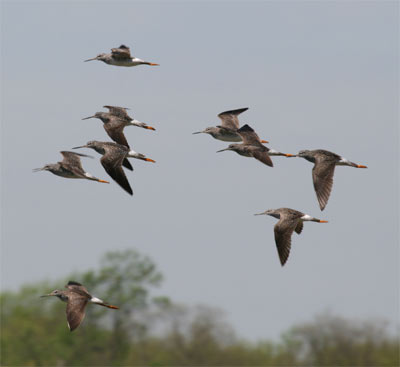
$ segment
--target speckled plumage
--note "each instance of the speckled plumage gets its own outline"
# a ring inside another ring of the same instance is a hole
[[[83,285],[77,282],[73,281],[69,281],[66,286],[67,290],[59,291],[61,290],[55,290],[49,294],[41,296],[43,297],[52,296],[56,296],[62,301],[67,303],[66,312],[68,326],[71,332],[79,326],[83,320],[85,315],[85,310],[86,306],[89,302],[94,303],[108,308],[115,309],[119,308],[116,306],[110,305],[97,298],[92,296]]]
[[[119,66],[129,67],[141,65],[145,65],[158,66],[158,64],[153,63],[136,58],[131,56],[129,47],[125,46],[126,45],[122,45],[118,48],[112,48],[109,54],[102,53],[93,58],[88,59],[83,61],[89,61],[98,60],[110,65]]]
[[[274,235],[280,261],[282,266],[285,265],[290,253],[291,245],[291,236],[294,231],[298,234],[302,233],[303,225],[303,221],[311,221],[323,223],[327,222],[319,220],[321,219],[314,218],[299,211],[288,208],[280,208],[278,209],[270,209],[262,213],[256,214],[257,215],[270,215],[280,220],[277,223],[274,227]]]
[[[290,154],[286,154],[271,150],[271,149],[263,145],[262,142],[254,130],[250,126],[246,124],[236,131],[241,136],[243,143],[239,144],[231,144],[226,148],[219,151],[218,152],[229,150],[235,151],[238,154],[247,157],[252,157],[269,166],[273,168],[273,163],[269,155],[274,155],[291,156]]]
[[[89,141],[86,145],[74,148],[74,149],[83,148],[91,148],[103,156],[100,160],[103,167],[110,176],[127,192],[131,195],[133,195],[133,191],[122,167],[123,160],[130,157],[152,162],[156,162],[144,155],[136,152],[125,146],[114,142],[109,142]]]
[[[239,129],[239,124],[238,115],[248,110],[248,108],[240,108],[240,109],[225,111],[217,115],[221,120],[221,125],[206,128],[205,130],[193,133],[194,134],[206,133],[210,135],[216,139],[223,141],[232,142],[239,142],[242,140],[241,136],[237,133],[237,129]]]
[[[66,178],[75,179],[86,179],[95,181],[99,182],[108,183],[108,182],[100,179],[88,173],[84,170],[82,166],[80,157],[92,157],[87,155],[74,152],[65,151],[61,151],[62,157],[63,155],[63,160],[58,162],[55,164],[48,164],[41,168],[34,169],[33,172],[44,171],[48,171],[58,176]]]
[[[337,154],[323,149],[316,150],[302,150],[296,155],[305,159],[313,163],[312,175],[314,188],[316,193],[319,205],[321,210],[324,210],[328,201],[332,190],[335,165],[342,165],[360,168],[367,168],[366,166],[357,164],[348,160]]]

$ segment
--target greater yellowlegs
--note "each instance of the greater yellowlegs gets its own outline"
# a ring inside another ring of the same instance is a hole
[[[247,124],[236,130],[243,140],[243,144],[231,144],[226,148],[216,152],[220,152],[229,150],[234,151],[240,155],[248,157],[253,157],[258,160],[267,165],[273,167],[273,163],[269,155],[279,155],[289,157],[293,156],[290,154],[282,153],[264,146],[255,131]]]
[[[67,290],[55,290],[48,294],[41,296],[42,297],[54,296],[59,298],[62,301],[67,303],[66,313],[68,326],[71,332],[79,326],[83,320],[85,315],[85,308],[88,303],[93,303],[105,307],[112,309],[119,309],[119,307],[109,304],[105,302],[98,298],[92,296],[83,285],[77,282],[73,281],[69,281],[66,286]]]
[[[126,121],[127,121],[127,125],[130,125],[139,127],[155,131],[156,130],[154,127],[150,126],[143,122],[137,120],[131,117],[127,112],[128,108],[122,107],[105,105],[103,107],[108,109],[110,114],[114,116],[116,116]]]
[[[193,134],[205,133],[210,135],[216,139],[223,141],[230,142],[240,142],[243,138],[236,132],[239,128],[239,124],[238,115],[248,110],[248,108],[241,108],[239,109],[231,110],[220,113],[218,116],[221,120],[221,125],[214,127],[208,127],[202,131],[194,132]],[[262,140],[263,143],[269,143],[265,140]]]
[[[109,54],[102,53],[93,58],[85,60],[85,62],[95,60],[102,61],[107,64],[111,65],[129,67],[143,65],[158,66],[159,64],[154,63],[142,60],[136,57],[131,56],[129,47],[125,46],[126,45],[122,45],[118,48],[112,48]]]
[[[280,260],[282,267],[286,262],[290,253],[291,243],[291,237],[294,230],[299,235],[302,231],[304,221],[311,221],[321,223],[327,223],[327,221],[318,219],[293,209],[287,208],[280,208],[278,209],[270,209],[262,213],[256,214],[254,215],[270,215],[280,220],[277,223],[274,227],[275,240]]]
[[[127,126],[136,126],[143,127],[148,129],[155,130],[155,129],[139,121],[131,119],[130,117],[121,117],[123,116],[122,112],[117,114],[118,109],[123,109],[119,107],[108,106],[104,106],[108,108],[112,108],[110,112],[96,112],[95,115],[87,117],[82,119],[83,120],[94,118],[100,119],[103,123],[103,127],[110,138],[119,144],[126,146],[128,148],[130,148],[127,140],[123,132],[124,128]],[[133,170],[133,167],[127,159],[124,159],[123,166],[128,169]],[[115,113],[111,113],[112,110]]]
[[[41,168],[37,168],[33,170],[34,172],[43,171],[48,171],[54,174],[65,178],[78,179],[86,179],[104,183],[109,183],[108,181],[102,180],[96,177],[85,171],[82,167],[80,157],[91,157],[87,155],[66,151],[61,151],[62,157],[63,155],[63,160],[54,164],[47,164]]]
[[[357,168],[367,168],[367,166],[354,163],[339,155],[329,151],[320,149],[318,150],[301,150],[295,157],[301,157],[313,163],[312,175],[314,187],[316,193],[320,208],[322,211],[326,206],[332,189],[334,172],[336,165],[349,166]]]
[[[90,148],[102,155],[101,163],[108,174],[127,192],[133,196],[133,192],[122,167],[122,163],[125,158],[131,157],[146,161],[155,163],[155,161],[145,156],[130,149],[123,145],[111,142],[89,141],[86,145],[73,148],[73,149],[84,148]]]

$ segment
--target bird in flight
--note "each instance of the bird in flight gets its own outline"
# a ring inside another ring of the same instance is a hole
[[[123,131],[126,126],[136,126],[151,130],[155,130],[156,129],[144,123],[137,120],[131,118],[126,112],[126,108],[122,107],[110,106],[103,106],[109,109],[109,112],[97,112],[92,116],[81,119],[84,120],[95,118],[99,119],[103,122],[103,126],[106,132],[111,139],[117,143],[125,146],[128,148],[130,148],[127,140],[125,136]],[[134,170],[128,159],[124,159],[123,164],[124,167],[130,170]]]
[[[102,61],[107,64],[112,65],[118,66],[131,67],[135,66],[142,65],[158,66],[159,64],[154,63],[142,60],[136,57],[132,57],[130,52],[130,48],[122,44],[119,48],[112,48],[109,54],[102,53],[93,58],[88,59],[83,61],[87,62],[95,60]]]
[[[91,295],[83,285],[77,282],[73,281],[69,281],[65,287],[68,290],[55,290],[48,294],[40,296],[45,297],[53,296],[57,297],[62,301],[67,303],[66,311],[67,321],[68,326],[71,332],[77,328],[80,325],[84,318],[86,305],[89,303],[93,303],[105,307],[112,309],[119,309],[119,307],[111,305]]]
[[[321,211],[325,208],[329,199],[332,190],[335,165],[348,166],[358,168],[367,168],[367,166],[354,163],[335,153],[325,150],[320,149],[316,150],[302,150],[294,157],[301,157],[315,164],[314,165],[312,172],[313,183]]]
[[[247,157],[252,157],[258,160],[264,164],[273,167],[273,163],[270,157],[271,155],[291,157],[291,154],[282,153],[267,147],[262,144],[262,141],[256,133],[250,126],[246,124],[236,131],[240,136],[243,142],[240,144],[230,144],[227,148],[217,151],[218,152],[228,151],[229,150],[234,151],[240,155]]]
[[[89,141],[86,145],[73,148],[73,149],[86,148],[91,148],[103,156],[100,160],[103,167],[110,176],[127,192],[131,195],[133,195],[133,191],[122,167],[123,160],[129,157],[155,163],[155,161],[140,153],[138,153],[123,145],[112,142]]]
[[[92,175],[84,170],[82,166],[80,157],[85,157],[94,158],[87,155],[74,152],[65,151],[61,151],[62,157],[63,155],[63,160],[54,164],[47,164],[41,168],[37,168],[33,170],[34,172],[43,171],[48,171],[54,174],[65,178],[78,179],[86,179],[104,183],[109,183],[108,181],[102,180]]]
[[[311,221],[321,223],[327,223],[327,221],[318,219],[293,209],[287,208],[281,208],[277,209],[270,209],[256,215],[270,215],[280,220],[277,223],[274,227],[275,242],[277,247],[279,257],[282,266],[285,265],[290,253],[291,245],[291,236],[294,231],[299,235],[302,231],[304,221]]]
[[[195,134],[206,133],[219,140],[229,142],[238,142],[242,141],[242,137],[238,134],[239,124],[238,115],[248,110],[248,108],[241,108],[239,109],[231,110],[220,113],[218,116],[221,120],[221,125],[213,127],[207,127],[205,130],[192,133]],[[265,140],[261,140],[262,143],[269,143]]]

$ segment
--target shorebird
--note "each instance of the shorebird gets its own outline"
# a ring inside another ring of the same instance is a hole
[[[123,145],[111,142],[90,141],[85,145],[73,148],[73,149],[86,148],[91,148],[103,156],[100,160],[102,165],[108,174],[127,192],[131,195],[133,195],[132,189],[122,168],[123,159],[130,157],[146,161],[155,163],[155,161],[140,153],[138,153]]]
[[[273,149],[270,149],[262,144],[262,141],[255,132],[250,126],[246,124],[236,131],[241,136],[243,143],[241,144],[231,144],[226,148],[216,152],[220,152],[230,150],[234,151],[240,155],[248,157],[253,157],[265,164],[273,168],[273,163],[270,156],[282,156],[291,157],[291,154],[282,153]]]
[[[354,163],[339,155],[329,151],[320,149],[318,150],[302,150],[294,157],[301,157],[315,164],[314,165],[312,172],[313,183],[321,211],[325,208],[329,199],[332,188],[335,165],[349,166],[359,168],[367,168],[367,166]]]
[[[327,223],[327,221],[318,219],[293,209],[287,208],[280,208],[278,209],[270,209],[264,212],[254,215],[270,215],[280,220],[277,223],[274,227],[275,242],[277,247],[279,257],[282,266],[285,264],[289,256],[291,245],[291,237],[294,230],[299,235],[302,231],[304,221],[311,221],[321,223]]]
[[[141,59],[131,56],[129,47],[125,46],[126,45],[122,45],[118,48],[112,48],[109,54],[102,53],[93,58],[88,59],[83,61],[87,62],[94,60],[102,61],[107,64],[111,65],[129,67],[140,65],[158,66],[159,64],[154,63],[145,61]]]
[[[236,132],[239,128],[239,121],[237,116],[242,113],[248,110],[248,108],[242,108],[240,109],[232,110],[223,112],[218,115],[222,122],[221,125],[214,127],[208,127],[202,131],[195,132],[192,134],[197,134],[204,133],[209,134],[216,139],[223,141],[230,142],[238,142],[242,141],[242,137]],[[262,143],[269,143],[265,140],[261,140]]]
[[[61,151],[62,156],[64,157],[63,160],[54,164],[47,164],[41,168],[37,168],[33,170],[34,172],[43,171],[48,171],[54,174],[65,178],[78,179],[86,179],[104,183],[109,183],[108,181],[102,180],[96,177],[85,171],[82,167],[80,157],[87,157],[94,158],[87,155],[66,151]]]
[[[119,144],[126,146],[128,148],[130,148],[126,138],[123,131],[126,126],[136,126],[152,130],[156,129],[144,123],[137,120],[131,118],[126,112],[126,108],[113,106],[103,106],[109,109],[110,112],[96,112],[95,115],[84,118],[81,120],[85,120],[93,118],[98,118],[103,122],[103,126],[110,138]],[[130,170],[134,170],[128,159],[124,159],[123,164],[124,167]]]
[[[66,286],[67,290],[55,290],[48,294],[40,296],[42,297],[55,296],[62,301],[67,303],[66,313],[68,326],[71,332],[79,326],[83,320],[85,315],[85,308],[88,303],[92,303],[96,304],[112,309],[119,309],[119,307],[111,305],[105,302],[98,298],[92,296],[83,285],[77,282],[73,281],[69,281]]]
[[[129,122],[128,125],[131,125],[151,130],[155,131],[156,129],[153,127],[146,124],[135,119],[130,117],[127,111],[129,108],[114,106],[105,105],[103,107],[108,109],[110,114],[118,117]]]

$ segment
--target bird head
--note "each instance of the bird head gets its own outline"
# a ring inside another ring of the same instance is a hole
[[[310,155],[310,150],[300,150],[297,155],[299,157],[306,157]]]
[[[226,148],[218,151],[216,152],[221,152],[229,150],[235,150],[235,148],[240,144],[231,144]]]
[[[41,297],[57,296],[61,296],[62,295],[62,291],[55,289],[57,290],[53,290],[51,293],[40,296]]]
[[[46,164],[45,166],[41,168],[37,168],[33,169],[33,172],[46,171],[51,171],[55,170],[57,165],[55,164]]]
[[[104,154],[102,153],[104,149],[102,147],[100,142],[96,141],[90,141],[85,144],[87,145],[79,146],[72,148],[73,149],[86,148],[90,148],[95,150],[101,154]]]
[[[95,60],[104,61],[106,57],[106,54],[102,53],[100,55],[99,53],[96,57],[85,60],[83,61],[86,62]]]
[[[253,215],[269,215],[279,219],[280,217],[280,215],[273,209],[269,209],[261,213],[255,214]]]
[[[210,134],[214,132],[215,128],[213,127],[208,127],[202,131],[195,132],[192,134],[198,134],[203,133]]]
[[[103,112],[97,112],[92,116],[91,116],[81,119],[84,120],[85,120],[93,118],[97,118],[103,121],[104,124],[110,120],[108,114],[109,113]]]

